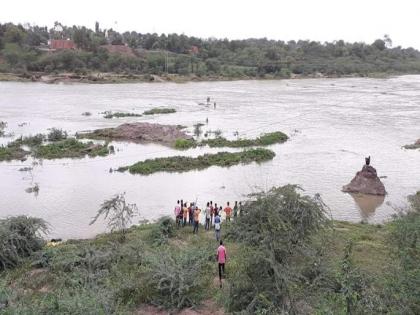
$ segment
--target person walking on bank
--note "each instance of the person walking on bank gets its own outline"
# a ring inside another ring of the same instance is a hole
[[[220,288],[222,288],[222,276],[225,277],[225,265],[227,258],[227,254],[226,249],[223,244],[223,242],[224,241],[220,240],[220,245],[217,250],[217,257],[219,274]]]
[[[227,205],[224,210],[226,215],[226,221],[229,222],[231,221],[232,209],[229,204],[229,202],[227,202]]]
[[[209,230],[210,229],[211,211],[210,204],[208,201],[205,211],[205,230]]]
[[[214,222],[215,228],[215,232],[216,240],[219,241],[221,237],[221,219],[220,215],[217,214],[215,217]]]
[[[198,233],[199,223],[199,218],[201,211],[196,205],[193,216],[194,221],[194,225],[193,234]]]

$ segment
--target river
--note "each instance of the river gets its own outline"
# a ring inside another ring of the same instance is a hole
[[[47,132],[50,127],[63,128],[71,134],[79,131],[116,126],[125,122],[142,121],[189,126],[190,132],[194,123],[209,121],[202,130],[221,130],[226,138],[233,138],[236,131],[242,137],[255,137],[262,133],[279,130],[289,134],[289,142],[269,147],[277,153],[273,161],[261,164],[241,165],[228,168],[212,167],[205,170],[177,174],[159,173],[148,176],[132,175],[128,173],[109,172],[109,168],[115,168],[149,158],[183,154],[195,156],[207,152],[216,152],[221,149],[199,148],[181,152],[156,144],[113,143],[116,148],[115,154],[105,157],[43,161],[30,172],[20,172],[19,168],[31,165],[32,160],[0,162],[0,217],[23,214],[43,218],[51,224],[50,237],[73,238],[87,238],[107,230],[103,220],[89,227],[89,222],[103,201],[117,193],[125,192],[127,201],[138,205],[140,212],[134,223],[144,219],[153,220],[165,215],[172,215],[176,200],[198,201],[202,206],[209,199],[225,205],[226,201],[245,200],[247,194],[289,183],[300,185],[306,194],[320,193],[335,219],[361,222],[381,223],[388,219],[401,207],[407,205],[407,196],[420,189],[420,151],[401,149],[402,145],[412,143],[420,137],[420,76],[403,76],[384,79],[359,78],[339,79],[314,79],[267,81],[208,82],[177,84],[169,83],[111,84],[104,85],[72,84],[49,85],[40,83],[0,82],[0,120],[9,123],[5,133],[12,133],[16,136]],[[385,198],[354,196],[341,192],[341,187],[349,182],[364,163],[364,157],[369,155],[382,180],[388,193]],[[178,111],[174,114],[105,120],[100,113],[106,110],[139,112],[158,106],[174,107]],[[40,189],[39,194],[28,193],[24,190],[37,182]],[[198,104],[205,102],[207,96],[217,103],[216,109]],[[0,138],[0,143],[6,143],[14,138]],[[91,112],[92,116],[82,116],[82,112]]]

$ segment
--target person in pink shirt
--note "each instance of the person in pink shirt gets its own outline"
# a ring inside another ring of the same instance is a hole
[[[222,287],[222,272],[224,278],[225,270],[225,265],[227,258],[226,248],[223,246],[223,242],[224,241],[220,240],[220,245],[217,250],[217,259],[218,263],[219,275],[220,287]]]

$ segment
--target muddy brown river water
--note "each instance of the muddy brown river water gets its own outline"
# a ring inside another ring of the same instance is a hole
[[[265,132],[281,130],[291,137],[287,143],[271,146],[276,153],[275,159],[267,163],[235,166],[228,168],[212,167],[206,170],[176,174],[158,173],[148,176],[132,175],[128,173],[109,173],[109,168],[115,168],[149,158],[183,154],[195,156],[207,152],[217,152],[221,149],[199,148],[181,152],[155,144],[115,143],[116,153],[107,157],[42,161],[31,173],[18,171],[21,167],[30,166],[32,161],[0,162],[0,217],[22,214],[45,218],[51,225],[50,237],[75,238],[91,237],[107,230],[104,222],[88,225],[103,200],[119,192],[126,192],[127,201],[138,204],[140,216],[135,218],[134,223],[142,219],[153,220],[173,213],[174,202],[181,198],[202,204],[210,199],[219,203],[246,199],[247,194],[287,183],[298,184],[309,194],[320,193],[325,203],[330,207],[332,216],[337,219],[358,222],[362,220],[374,223],[380,223],[390,218],[397,208],[406,206],[408,195],[420,189],[420,150],[405,150],[400,147],[420,138],[420,76],[403,76],[386,79],[313,79],[298,80],[215,82],[176,84],[169,83],[101,85],[49,85],[37,83],[0,83],[0,120],[9,123],[5,133],[12,133],[16,136],[47,132],[47,128],[56,127],[72,132],[116,126],[124,122],[142,121],[189,126],[191,133],[193,124],[208,121],[203,130],[221,130],[226,138],[233,138],[236,131],[242,137],[253,137]],[[372,156],[372,163],[385,185],[388,195],[384,198],[349,195],[341,192],[341,187],[349,182],[362,165],[366,155]],[[100,113],[106,110],[136,112],[140,113],[155,106],[168,106],[178,109],[174,114],[105,120]],[[36,182],[41,189],[38,195],[24,191]],[[217,103],[216,109],[199,104],[205,102],[208,95]],[[6,143],[14,138],[0,138],[0,143]],[[86,111],[91,112],[92,116],[81,116]]]

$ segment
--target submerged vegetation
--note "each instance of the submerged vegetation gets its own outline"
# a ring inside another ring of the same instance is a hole
[[[128,171],[133,174],[139,174],[146,175],[161,171],[170,172],[183,172],[191,170],[198,170],[207,168],[211,166],[218,166],[227,167],[239,164],[246,164],[254,162],[262,162],[270,160],[274,158],[275,154],[273,151],[261,148],[257,148],[234,153],[226,152],[220,152],[216,154],[207,154],[196,157],[177,156],[161,158],[150,159],[136,163],[130,166],[121,167],[117,170],[122,171]]]
[[[83,157],[87,155],[91,157],[100,156],[105,156],[109,154],[110,150],[108,147],[108,143],[103,144],[96,144],[92,142],[82,142],[74,138],[69,138],[64,140],[58,141],[43,145],[37,146],[34,150],[34,156],[38,158],[45,159],[73,158]]]
[[[21,148],[21,146],[15,143],[11,143],[5,146],[0,146],[0,161],[22,160],[26,159],[26,157],[29,153],[29,152]]]
[[[11,218],[0,221],[1,244],[0,259],[11,263],[3,264],[6,270],[0,273],[0,312],[8,314],[144,314],[148,310],[157,312],[163,309],[171,313],[190,307],[202,309],[211,301],[218,308],[212,313],[266,314],[418,314],[420,310],[419,290],[420,272],[420,245],[417,238],[420,228],[420,192],[410,198],[410,209],[384,225],[357,224],[332,221],[327,215],[327,208],[317,194],[313,197],[303,196],[295,186],[288,185],[251,196],[244,204],[239,216],[229,224],[222,224],[223,238],[228,254],[226,273],[222,289],[217,280],[217,266],[214,257],[218,244],[215,240],[213,231],[200,230],[198,234],[191,234],[191,227],[177,228],[173,219],[164,218],[153,224],[145,224],[128,228],[122,241],[118,231],[98,236],[90,240],[69,241],[53,246],[44,247],[36,232],[45,229],[43,221],[35,222],[27,218]],[[12,235],[19,241],[11,241]]]
[[[206,139],[201,141],[197,141],[193,139],[178,139],[175,143],[175,148],[182,150],[192,148],[199,146],[205,146],[207,145],[212,148],[216,147],[220,148],[223,147],[240,148],[256,146],[266,146],[278,143],[282,143],[288,140],[288,136],[280,131],[275,131],[277,132],[266,133],[254,139],[243,139],[229,140],[225,138],[220,136],[216,136],[216,138],[210,139]]]
[[[142,115],[140,114],[135,113],[117,112],[112,112],[108,111],[104,113],[104,118],[108,119],[117,118],[134,117],[142,117]]]
[[[93,157],[98,156],[105,156],[113,152],[112,146],[108,146],[108,143],[102,144],[96,144],[91,141],[87,142],[83,142],[68,136],[66,132],[60,129],[52,128],[47,135],[38,134],[34,136],[21,137],[17,139],[5,146],[0,146],[0,161],[19,160],[24,160],[28,155],[32,155],[37,158],[44,159],[75,158],[81,158],[87,156]]]
[[[152,108],[152,109],[144,111],[143,115],[147,115],[164,114],[175,113],[176,111],[176,109],[172,108]]]

